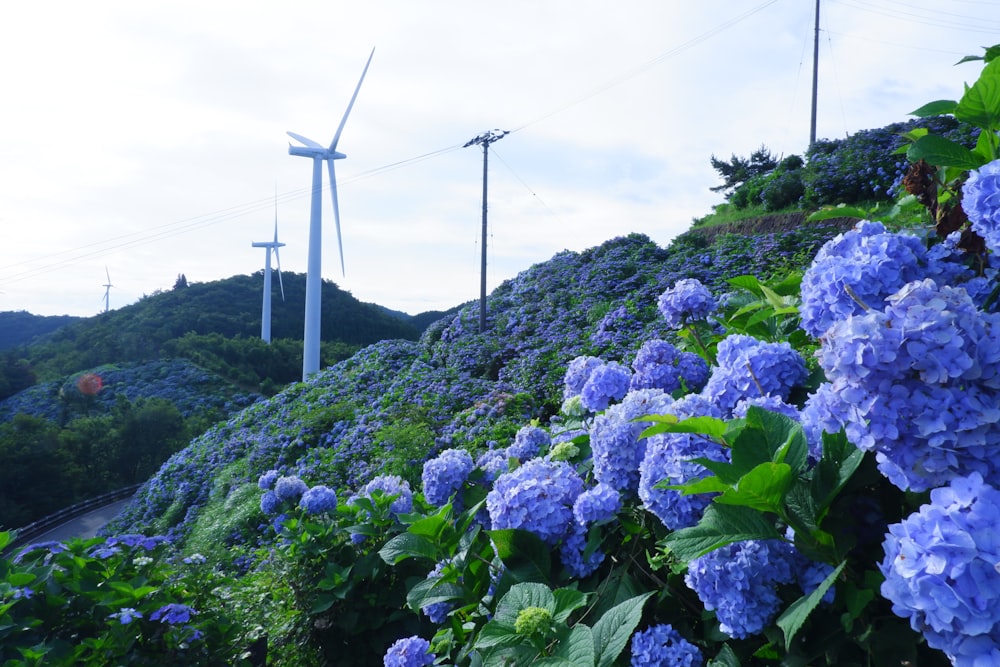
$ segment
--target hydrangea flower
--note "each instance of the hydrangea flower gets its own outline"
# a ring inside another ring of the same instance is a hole
[[[638,488],[639,476],[639,466],[645,454],[646,440],[638,437],[652,422],[632,421],[638,417],[667,413],[673,402],[672,398],[660,390],[650,389],[629,392],[621,403],[614,405],[595,417],[590,433],[595,478],[598,482],[606,484],[626,495],[634,496]]]
[[[397,496],[390,506],[390,511],[396,514],[403,514],[411,512],[413,508],[413,494],[408,482],[399,476],[393,475],[380,475],[369,481],[361,490],[359,495],[370,499],[375,491],[379,491],[388,496]]]
[[[426,605],[420,609],[429,619],[432,623],[440,625],[446,621],[448,615],[454,607],[454,603],[443,601]],[[426,579],[440,579],[445,567],[449,565],[449,560],[439,561],[426,577]]]
[[[699,280],[692,278],[686,278],[675,282],[672,288],[667,289],[658,299],[658,307],[668,326],[672,328],[679,328],[689,321],[704,320],[717,309],[718,305],[710,291]]]
[[[985,239],[987,247],[994,252],[1000,251],[1000,160],[995,160],[971,172],[963,187],[962,207],[970,221],[972,229]]]
[[[880,568],[885,577],[880,592],[891,602],[894,614],[910,620],[911,627],[925,636],[929,645],[948,654],[955,665],[966,666],[996,664],[1000,661],[1000,573],[996,565],[1000,560],[1000,491],[985,483],[978,473],[957,477],[947,486],[931,490],[929,502],[901,522],[890,526],[883,545],[885,556]]]
[[[308,514],[320,514],[334,511],[337,507],[337,497],[335,492],[331,489],[324,485],[317,485],[308,489],[302,496],[298,505]]]
[[[631,667],[700,667],[704,662],[704,658],[699,648],[686,640],[669,623],[652,626],[642,631],[634,633],[631,640]]]
[[[277,496],[274,492],[269,490],[264,493],[261,497],[260,504],[261,511],[265,514],[272,515],[277,513],[280,507],[281,503]]]
[[[423,466],[422,479],[424,496],[428,503],[435,506],[443,506],[456,493],[474,468],[474,462],[471,456],[467,451],[459,449],[448,449],[443,451],[436,457],[427,461]]]
[[[516,528],[531,531],[552,547],[567,534],[573,522],[573,507],[577,498],[583,491],[583,481],[572,467],[564,462],[549,461],[542,459],[533,459],[522,466],[499,477],[485,499],[493,529]]]
[[[559,551],[561,560],[571,576],[580,579],[590,576],[598,569],[605,559],[605,554],[599,549],[594,549],[592,553],[587,554],[587,531],[581,526],[577,524],[572,526],[560,545]]]
[[[776,343],[765,342],[743,334],[726,336],[717,346],[717,364],[700,394],[717,404],[724,416],[728,416],[740,400],[771,395],[786,400],[792,389],[806,380],[808,376],[805,361],[800,354],[786,342]]]
[[[274,492],[278,499],[282,501],[296,502],[309,488],[305,482],[295,475],[279,477],[275,482],[274,487]]]
[[[599,483],[594,487],[585,491],[578,496],[573,507],[573,515],[579,525],[586,526],[592,523],[602,523],[613,519],[622,506],[621,497],[617,490],[609,485]]]
[[[646,341],[638,351],[632,363],[634,373],[630,382],[630,389],[660,389],[667,393],[672,393],[682,388],[692,391],[700,390],[708,378],[709,370],[707,363],[698,355],[680,350],[669,342],[654,339]]]
[[[628,391],[631,379],[631,373],[627,368],[616,362],[609,362],[594,369],[582,387],[580,396],[583,406],[589,410],[595,412],[605,410],[612,401],[620,400]]]
[[[517,458],[522,463],[532,458],[539,456],[543,450],[548,449],[551,442],[550,436],[547,430],[532,425],[528,425],[523,427],[517,432],[513,443],[507,450],[507,457]]]
[[[794,547],[780,540],[749,540],[726,545],[690,562],[684,581],[697,595],[707,610],[714,610],[722,631],[734,638],[744,638],[761,632],[773,621],[780,609],[781,603],[777,590],[779,585],[793,583],[795,576],[792,566],[794,559]]]
[[[434,664],[435,655],[430,651],[430,642],[417,636],[398,639],[386,652],[383,659],[383,667],[425,667]]]
[[[584,386],[594,369],[603,365],[605,362],[599,358],[591,356],[580,356],[573,359],[568,366],[564,378],[564,399],[569,399],[580,395]]]
[[[261,474],[258,479],[258,485],[261,490],[271,490],[273,487],[280,474],[277,470],[271,469]]]
[[[476,468],[483,470],[484,480],[489,483],[493,482],[498,476],[508,470],[508,458],[506,450],[500,449],[498,450],[489,450],[480,455],[476,462]]]
[[[117,612],[110,614],[108,618],[111,619],[118,620],[123,625],[127,625],[134,620],[143,618],[143,614],[135,609],[130,607],[123,607]]]
[[[197,613],[194,609],[186,605],[177,603],[170,603],[154,611],[150,616],[150,620],[173,625],[187,623],[190,621],[191,616]]]

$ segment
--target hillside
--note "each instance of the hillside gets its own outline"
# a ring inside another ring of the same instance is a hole
[[[0,315],[0,351],[27,344],[37,337],[54,331],[81,318],[67,315],[55,316],[45,316],[35,315],[25,311],[2,311]]]

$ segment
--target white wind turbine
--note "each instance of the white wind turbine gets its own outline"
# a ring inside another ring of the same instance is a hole
[[[271,270],[271,256],[273,251],[276,262],[282,301],[284,301],[283,282],[281,276],[279,248],[287,245],[278,241],[277,222],[277,200],[275,200],[275,214],[274,237],[273,241],[265,242],[252,242],[252,247],[262,247],[266,249],[262,312],[261,337],[266,343],[271,343],[271,299],[272,293]]]
[[[313,158],[313,171],[305,307],[303,362],[303,380],[319,370],[321,299],[321,246],[322,230],[321,219],[322,197],[322,163],[326,161],[329,173],[330,188],[342,270],[345,275],[334,162],[338,159],[344,159],[346,155],[336,150],[343,129],[357,96],[374,53],[373,49],[350,101],[329,147],[325,147],[317,142],[292,132],[286,133],[303,145],[299,146],[289,145],[289,155]]]
[[[110,289],[115,286],[111,282],[109,272],[107,266],[106,267],[107,284],[102,285],[107,289],[104,296],[105,306],[105,313],[109,311],[109,299]]]

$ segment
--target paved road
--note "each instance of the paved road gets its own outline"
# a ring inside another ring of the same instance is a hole
[[[47,541],[61,541],[76,537],[81,538],[87,538],[94,537],[101,528],[114,518],[132,498],[127,498],[96,509],[60,525],[55,527],[31,540],[32,544]]]

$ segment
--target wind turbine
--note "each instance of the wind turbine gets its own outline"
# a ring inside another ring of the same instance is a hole
[[[109,272],[107,266],[106,267],[107,283],[103,285],[106,289],[104,298],[105,304],[105,313],[109,311],[109,299],[110,289],[115,285],[111,284]]]
[[[279,248],[287,245],[278,241],[277,222],[277,198],[275,198],[275,214],[274,237],[273,241],[267,242],[252,242],[252,247],[262,247],[266,249],[262,312],[261,337],[266,343],[271,343],[271,299],[272,293],[271,270],[271,256],[273,252],[277,265],[277,270],[282,299],[284,302],[283,282],[281,276]]]
[[[289,155],[313,158],[311,207],[306,290],[303,358],[303,381],[319,370],[321,299],[321,249],[322,227],[321,222],[322,194],[322,163],[326,161],[329,173],[330,189],[342,269],[345,276],[334,161],[347,156],[336,150],[341,134],[358,94],[374,53],[373,48],[346,110],[329,147],[295,133],[287,132],[290,137],[300,142],[302,146],[289,145]]]

